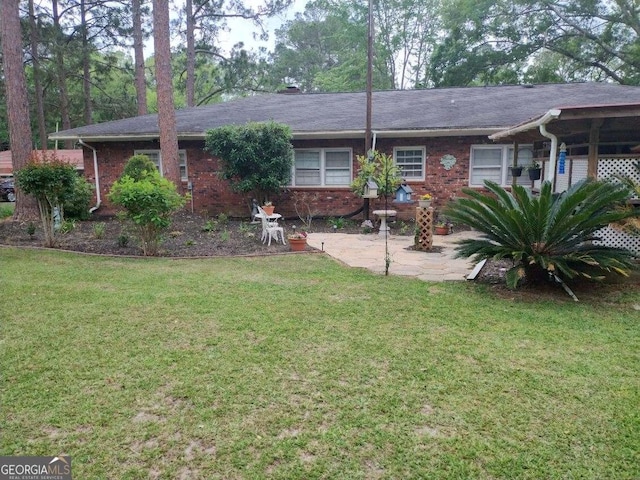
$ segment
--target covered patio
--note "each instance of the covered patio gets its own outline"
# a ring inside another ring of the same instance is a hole
[[[531,185],[535,191],[543,181],[552,181],[554,192],[562,192],[584,178],[606,179],[616,176],[627,176],[640,184],[640,103],[598,106],[570,106],[553,109],[538,117],[493,134],[489,137],[495,141],[512,140],[518,152],[517,144],[533,144],[533,161],[541,164],[542,172],[540,180],[533,181]],[[640,255],[640,238],[607,227],[600,232],[604,243],[608,245],[629,249]],[[640,206],[640,200],[636,196],[630,201]],[[521,164],[516,157],[513,165]]]

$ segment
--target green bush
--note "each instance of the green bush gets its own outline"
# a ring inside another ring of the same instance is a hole
[[[264,123],[249,123],[245,125],[230,125],[207,131],[205,150],[222,159],[220,176],[224,179],[228,180],[232,189],[238,192],[247,193],[252,193],[259,202],[270,200],[269,196],[278,192],[290,182],[291,172],[293,161],[293,148],[291,144],[291,131],[288,126],[272,122]]]
[[[72,197],[78,176],[74,166],[56,159],[53,157],[42,162],[31,162],[14,174],[17,186],[25,193],[34,196],[37,201],[41,220],[43,224],[44,238],[44,246],[53,247],[55,243],[55,235],[53,218],[55,209],[60,209],[61,219],[64,219],[64,204],[66,200]]]
[[[79,220],[87,220],[90,215],[90,208],[94,190],[95,189],[93,185],[86,181],[85,177],[76,176],[72,190],[69,196],[64,199],[64,212],[65,218]]]
[[[128,176],[137,181],[144,179],[147,175],[156,173],[158,171],[156,166],[147,155],[142,154],[138,154],[131,157],[130,158],[125,166],[122,176]]]
[[[157,171],[146,173],[139,182],[126,174],[113,184],[108,197],[111,202],[124,208],[126,219],[132,223],[134,232],[139,238],[144,255],[156,255],[161,241],[161,235],[171,226],[171,215],[184,205],[186,199],[177,193],[175,185],[170,181],[161,177]]]
[[[576,184],[562,194],[553,194],[550,182],[544,182],[538,196],[533,196],[530,191],[518,185],[514,186],[512,194],[493,182],[484,182],[489,194],[470,189],[462,190],[470,198],[460,198],[448,205],[445,212],[448,217],[462,224],[468,225],[483,233],[483,238],[462,240],[458,249],[458,257],[473,257],[477,260],[506,258],[514,260],[514,267],[507,272],[507,285],[514,289],[523,278],[532,283],[555,278],[577,278],[600,279],[606,271],[626,276],[634,266],[631,252],[604,246],[594,245],[595,232],[611,223],[629,216],[631,212],[616,207],[628,199],[631,191],[623,183],[587,180]]]

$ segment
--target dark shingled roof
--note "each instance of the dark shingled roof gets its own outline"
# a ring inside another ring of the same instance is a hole
[[[446,130],[460,134],[477,130],[496,131],[522,122],[540,115],[553,108],[605,105],[640,104],[640,87],[601,83],[581,83],[577,84],[549,84],[530,86],[499,86],[391,91],[378,91],[373,93],[373,130],[378,132],[409,131],[424,132]],[[274,121],[289,124],[295,136],[302,137],[306,135],[339,136],[341,132],[353,132],[360,135],[365,129],[366,96],[364,92],[349,93],[279,94],[263,94],[205,106],[176,110],[177,131],[181,138],[202,138],[207,130],[227,124],[243,124],[250,121]],[[119,139],[158,138],[157,114],[152,114],[67,130],[50,135],[51,139],[115,140]]]

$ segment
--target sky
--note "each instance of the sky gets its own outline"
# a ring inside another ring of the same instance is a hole
[[[249,20],[234,18],[226,20],[231,31],[224,33],[221,37],[222,44],[221,47],[227,54],[233,45],[239,42],[244,42],[246,50],[257,50],[260,46],[265,47],[269,50],[273,50],[275,43],[275,30],[281,26],[284,22],[293,18],[296,12],[302,12],[306,4],[307,0],[294,0],[289,9],[277,16],[265,20],[265,26],[269,34],[269,41],[253,40],[253,33],[257,31],[257,27]],[[257,8],[264,1],[258,0],[245,0],[245,5]]]

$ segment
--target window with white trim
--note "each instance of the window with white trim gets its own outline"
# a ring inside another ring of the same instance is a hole
[[[133,154],[143,154],[147,156],[155,164],[159,171],[161,175],[164,175],[162,164],[161,150],[135,150]],[[179,162],[180,174],[181,180],[186,181],[188,180],[187,162],[186,154],[186,150],[179,150]]]
[[[396,166],[400,168],[402,177],[408,180],[424,180],[425,176],[425,170],[426,152],[424,147],[396,147],[394,150],[394,161]]]
[[[512,181],[512,176],[509,167],[513,165],[513,159],[514,149],[512,145],[475,145],[471,147],[470,164],[470,178],[469,182],[470,186],[483,186],[486,179],[497,183],[503,186],[511,185]],[[532,163],[533,153],[533,147],[530,145],[520,145],[518,151],[518,160],[517,164],[520,166],[526,166]],[[530,181],[524,172],[518,179],[518,184],[525,185],[530,185]]]
[[[292,175],[292,186],[349,186],[352,180],[352,153],[351,149],[294,149],[294,165]]]

